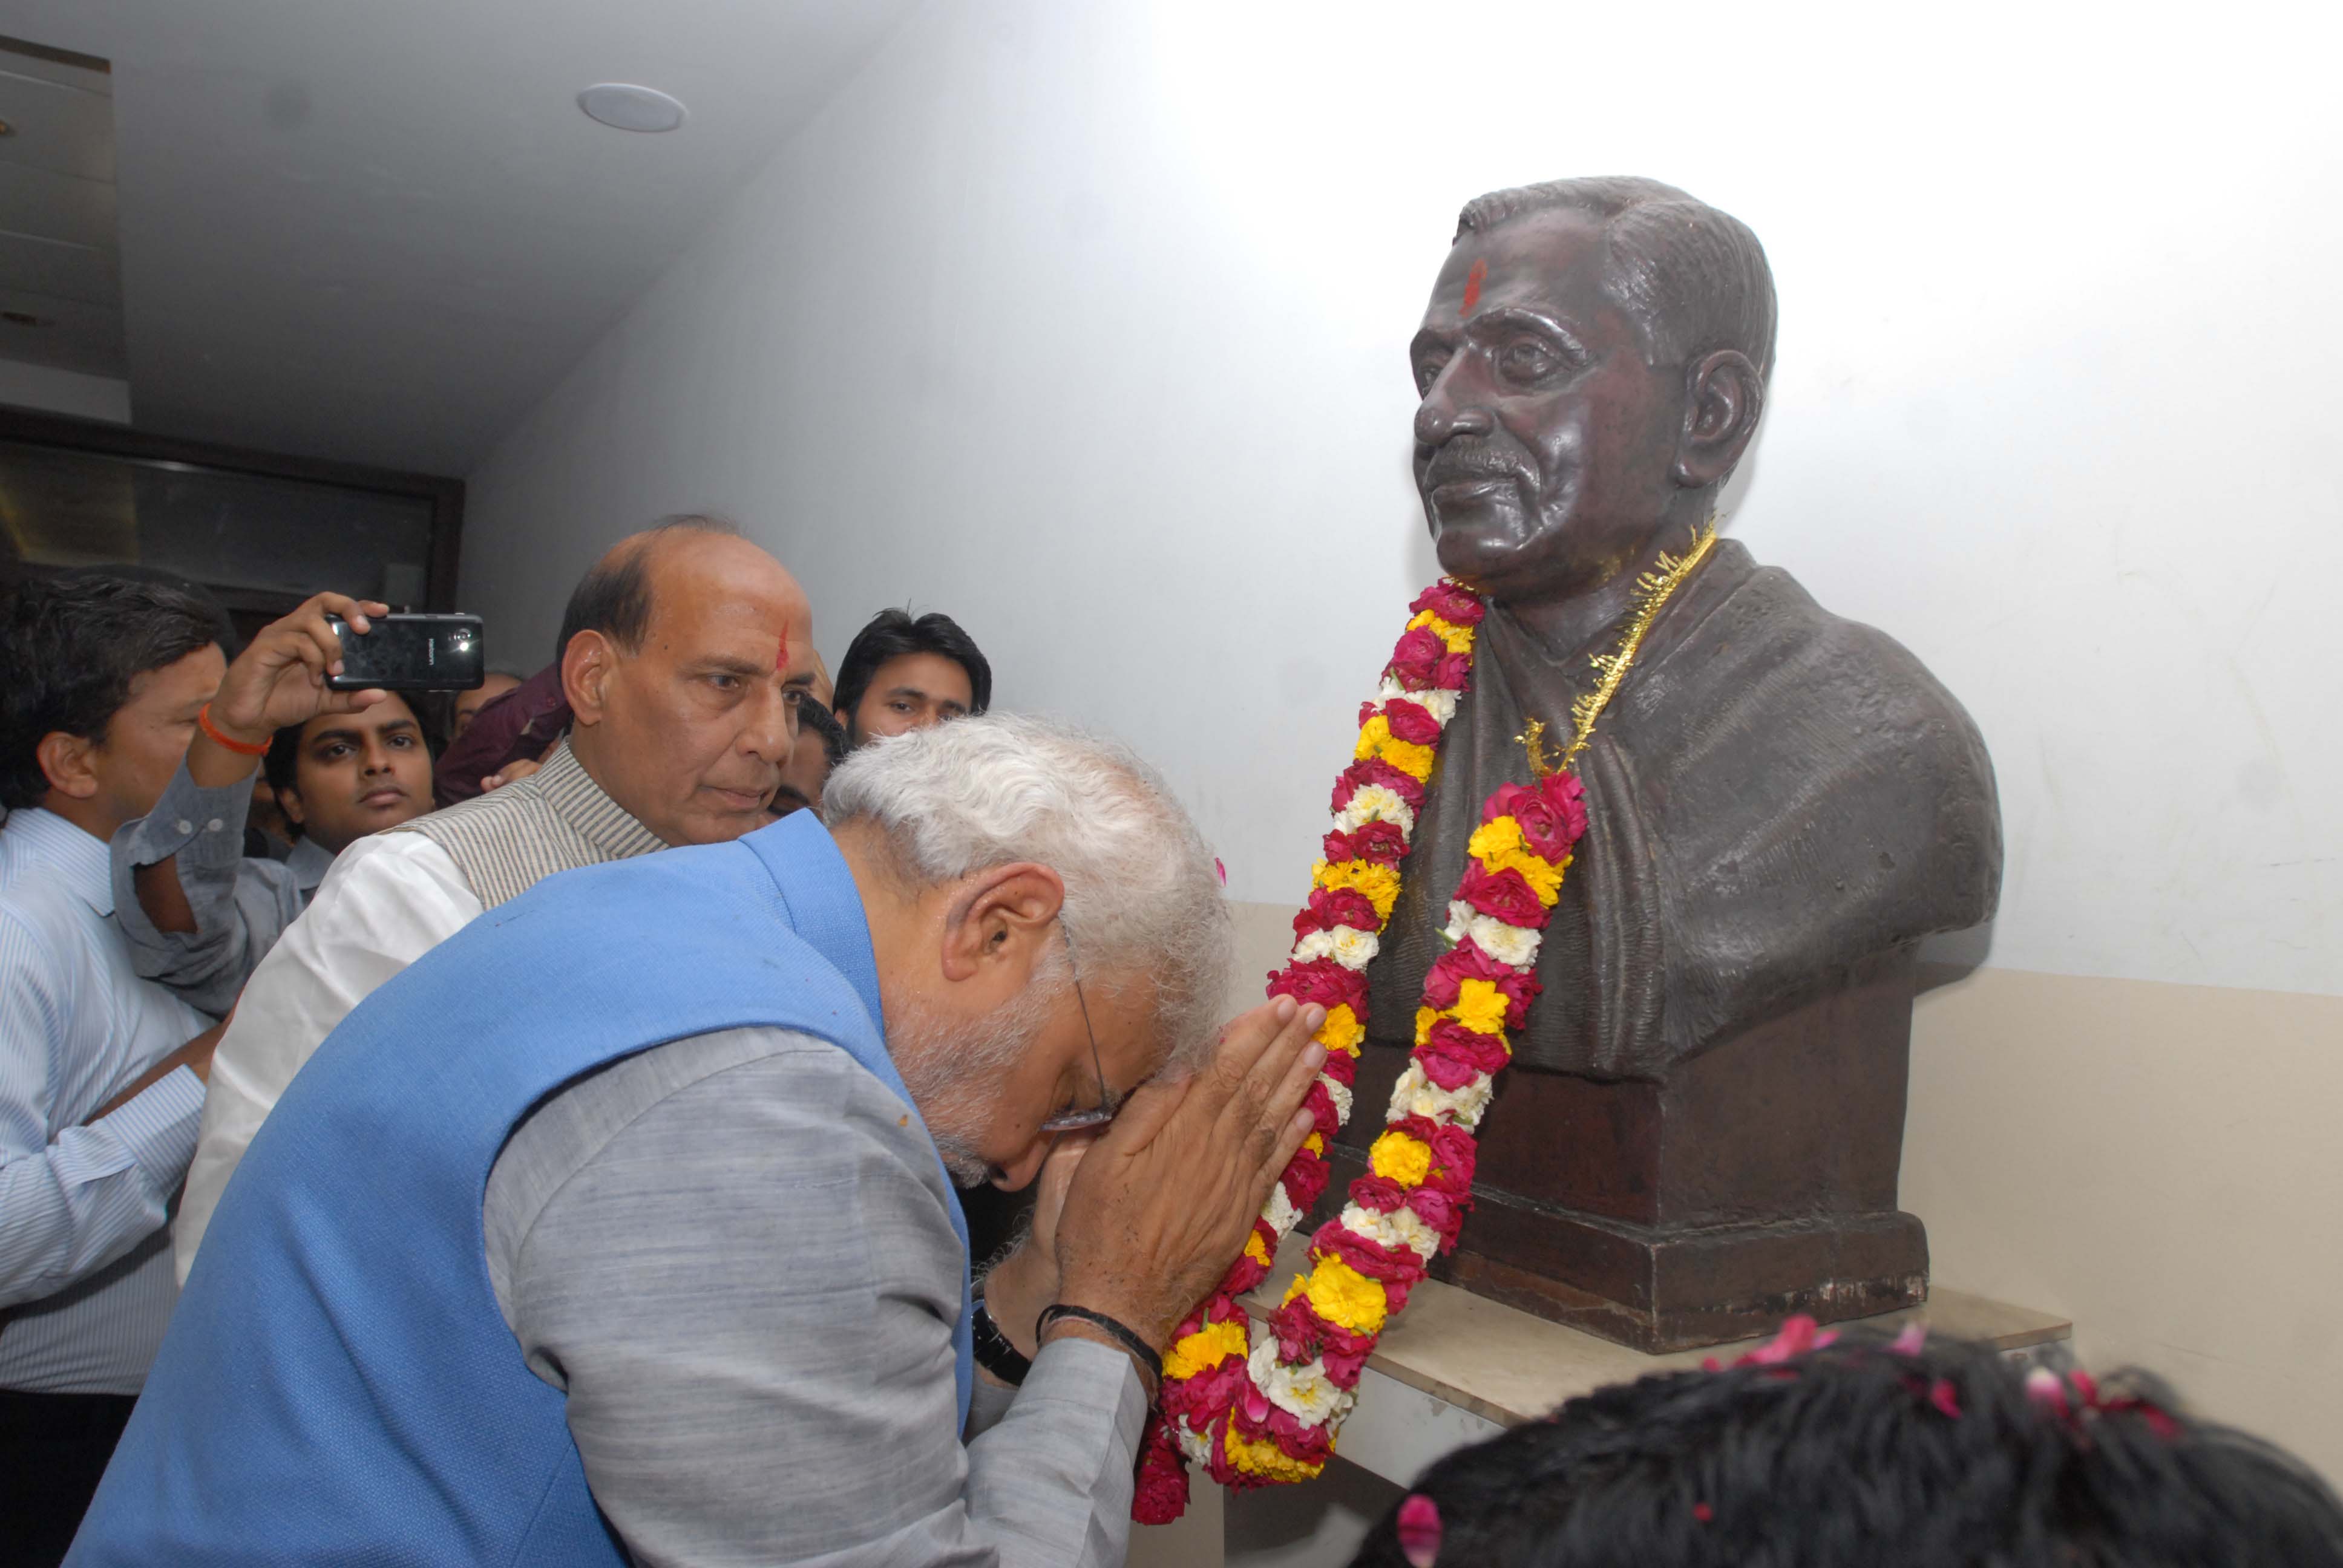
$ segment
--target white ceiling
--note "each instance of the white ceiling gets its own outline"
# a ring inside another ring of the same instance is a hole
[[[295,453],[458,476],[575,361],[595,337],[720,210],[727,198],[870,55],[917,0],[0,0],[0,34],[111,60],[124,342],[139,428]],[[639,136],[595,124],[575,106],[579,89],[600,81],[639,82],[680,97],[691,116],[677,132]],[[0,231],[9,230],[10,189],[0,184]]]

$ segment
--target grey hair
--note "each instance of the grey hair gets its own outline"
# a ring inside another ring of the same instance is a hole
[[[935,885],[1021,860],[1049,866],[1064,880],[1063,922],[1081,976],[1151,989],[1158,1042],[1174,1070],[1193,1068],[1209,1053],[1233,956],[1230,918],[1212,853],[1187,814],[1158,775],[1125,746],[1066,725],[1027,716],[995,713],[965,718],[864,745],[831,773],[823,790],[822,819],[833,829],[862,820],[885,829],[902,874],[919,885]]]
[[[1573,209],[1602,221],[1606,257],[1604,291],[1639,327],[1656,364],[1686,364],[1720,347],[1737,350],[1751,359],[1762,381],[1769,377],[1775,350],[1776,297],[1769,266],[1757,236],[1740,221],[1659,180],[1610,176],[1555,181],[1493,192],[1468,202],[1460,213],[1456,236],[1485,232],[1518,216],[1546,210]]]

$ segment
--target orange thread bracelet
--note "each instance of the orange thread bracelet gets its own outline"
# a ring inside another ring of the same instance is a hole
[[[266,756],[271,748],[270,743],[253,744],[231,739],[215,725],[210,716],[210,705],[207,701],[198,711],[197,721],[202,731],[216,744],[237,755],[258,758]]]

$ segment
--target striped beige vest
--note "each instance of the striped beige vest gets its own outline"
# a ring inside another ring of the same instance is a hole
[[[546,756],[538,772],[494,791],[415,819],[394,830],[420,832],[446,851],[486,910],[498,908],[556,872],[645,854],[666,846],[594,783],[563,740]]]

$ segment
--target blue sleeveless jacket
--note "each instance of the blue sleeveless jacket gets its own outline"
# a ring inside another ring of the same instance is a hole
[[[136,1412],[67,1560],[77,1568],[225,1568],[233,1565],[624,1564],[626,1554],[598,1513],[565,1422],[565,1396],[530,1373],[495,1298],[486,1264],[482,1206],[490,1169],[515,1124],[548,1093],[598,1066],[659,1043],[734,1027],[776,1025],[831,1041],[910,1104],[884,1048],[875,963],[858,892],[842,857],[811,812],[801,812],[733,844],[684,849],[561,874],[478,920],[387,983],[347,1019],[303,1069],[252,1144],[206,1236]],[[955,1341],[960,1416],[965,1422],[972,1378],[966,1282]],[[966,1251],[966,1227],[954,1196],[950,1216]]]

